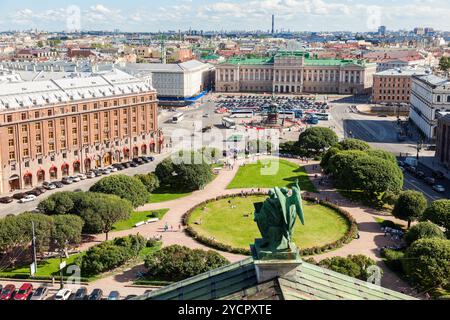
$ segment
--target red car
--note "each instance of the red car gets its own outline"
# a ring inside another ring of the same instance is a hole
[[[13,297],[16,287],[13,285],[9,284],[4,287],[0,294],[0,300],[11,300]]]
[[[15,295],[13,299],[14,300],[26,300],[29,298],[33,291],[33,287],[32,284],[28,283],[25,283],[20,287],[18,291]]]

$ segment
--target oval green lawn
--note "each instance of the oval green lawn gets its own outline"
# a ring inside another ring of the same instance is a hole
[[[202,235],[214,239],[219,242],[225,244],[238,248],[249,248],[250,244],[254,243],[254,240],[261,237],[257,225],[254,221],[254,210],[253,203],[264,201],[268,196],[251,196],[246,198],[239,197],[219,200],[206,205],[206,209],[198,208],[193,211],[188,221],[189,225]],[[310,248],[329,244],[341,238],[349,230],[349,224],[347,220],[338,213],[329,208],[304,201],[305,226],[302,225],[298,219],[294,230],[294,241],[300,249]],[[232,209],[228,202],[229,199],[236,208]],[[195,223],[201,221],[201,225]]]

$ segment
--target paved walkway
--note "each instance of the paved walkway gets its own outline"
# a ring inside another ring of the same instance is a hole
[[[320,193],[311,195],[324,200],[337,201],[342,208],[350,212],[358,224],[360,238],[341,248],[321,255],[313,256],[316,261],[335,256],[346,256],[352,254],[362,254],[370,257],[377,261],[384,273],[381,283],[384,287],[410,294],[415,294],[409,286],[386,267],[380,257],[378,248],[395,244],[390,238],[385,236],[375,218],[379,217],[401,223],[392,217],[369,208],[362,207],[342,197],[330,186],[321,186],[315,176],[321,170],[317,163],[308,163],[306,167],[307,172]],[[142,226],[131,230],[110,233],[110,239],[121,237],[132,234],[139,234],[148,238],[162,235],[163,246],[179,244],[192,248],[211,249],[197,242],[183,232],[182,217],[187,211],[204,201],[221,195],[236,194],[242,191],[252,191],[248,189],[226,190],[227,185],[232,181],[240,165],[245,160],[240,160],[235,166],[233,170],[224,169],[204,190],[197,191],[186,197],[163,203],[147,204],[137,209],[137,211],[148,211],[169,208],[169,210],[162,220],[156,223]],[[115,289],[120,291],[124,294],[141,293],[147,289],[131,287],[138,271],[142,271],[143,266],[138,266],[132,269],[125,270],[121,273],[107,277],[92,283],[88,288],[102,288],[106,291]],[[82,245],[81,250],[86,250],[90,247],[105,240],[105,235],[97,235],[91,241]],[[221,252],[222,255],[232,262],[243,260],[244,256]],[[165,223],[173,227],[173,231],[163,232]],[[289,161],[304,165],[300,160],[289,159]]]

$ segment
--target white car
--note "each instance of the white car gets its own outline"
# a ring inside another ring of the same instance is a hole
[[[72,292],[70,289],[62,289],[58,291],[54,297],[54,300],[68,300]]]
[[[433,188],[436,192],[443,193],[446,191],[445,187],[444,187],[441,185],[434,185]]]
[[[92,179],[96,177],[95,173],[91,171],[92,172],[88,172],[87,174],[87,178],[89,179]]]
[[[86,180],[87,178],[88,177],[84,174],[78,174],[77,177],[81,179],[79,180]]]
[[[107,175],[111,174],[111,170],[107,168],[104,169],[100,171],[105,175]]]
[[[118,169],[114,167],[108,167],[107,169],[111,171],[112,172],[118,172]]]
[[[21,203],[25,203],[35,201],[37,197],[33,195],[28,195],[18,201]]]
[[[80,180],[82,179],[78,176],[73,176],[71,177],[70,177],[74,183],[82,181]]]

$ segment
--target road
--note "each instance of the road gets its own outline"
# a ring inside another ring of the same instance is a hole
[[[417,151],[417,135],[413,135],[413,137],[403,142],[397,140],[398,125],[397,127],[397,117],[381,117],[365,115],[352,112],[349,107],[352,104],[346,103],[333,103],[334,107],[331,112],[333,119],[324,125],[334,127],[336,132],[340,138],[355,138],[363,140],[369,143],[372,147],[382,149],[391,152],[400,159],[404,159],[405,155],[416,157]],[[450,198],[450,181],[446,179],[437,182],[447,188],[446,193],[442,194],[438,193],[423,181],[408,173],[405,173],[405,189],[410,189],[422,192],[430,202],[436,200],[444,198]],[[421,151],[420,156],[433,157],[435,152],[425,151]],[[423,166],[419,169],[425,172],[426,176],[431,176],[431,170]]]

